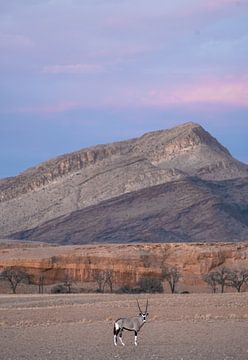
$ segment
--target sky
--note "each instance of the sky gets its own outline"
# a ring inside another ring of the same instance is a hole
[[[148,131],[169,128],[188,121],[199,123],[229,149],[233,156],[248,164],[248,0],[33,0],[0,0],[0,178],[13,176],[36,164],[62,154],[93,145],[137,137]]]

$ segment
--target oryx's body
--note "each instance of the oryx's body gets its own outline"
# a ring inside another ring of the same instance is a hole
[[[126,318],[121,318],[115,321],[114,326],[114,345],[117,345],[117,338],[119,337],[120,341],[124,347],[124,344],[122,340],[122,334],[123,330],[134,331],[135,335],[135,344],[137,347],[137,335],[139,331],[146,321],[146,319],[148,315],[147,309],[148,305],[148,301],[147,300],[146,308],[145,312],[142,312],[139,305],[138,301],[137,301],[140,312],[138,316]]]

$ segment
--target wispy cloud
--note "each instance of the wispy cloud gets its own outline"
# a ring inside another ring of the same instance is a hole
[[[182,84],[172,87],[156,87],[147,89],[127,87],[120,89],[115,88],[110,92],[102,92],[95,95],[94,100],[91,95],[87,98],[82,95],[82,99],[78,98],[78,94],[76,94],[76,100],[67,100],[55,101],[51,104],[39,106],[30,106],[17,108],[17,112],[22,113],[60,113],[70,111],[77,109],[90,108],[114,108],[118,109],[125,108],[165,108],[189,105],[194,106],[208,104],[216,105],[220,108],[223,106],[248,107],[248,75],[238,79],[231,78],[221,79],[201,79],[190,84]]]
[[[46,65],[42,67],[42,74],[53,74],[55,75],[60,74],[98,74],[116,70],[116,66],[117,66],[132,62],[140,58],[141,57],[159,50],[159,48],[153,44],[149,45],[129,44],[118,44],[113,44],[113,48],[98,49],[94,51],[89,52],[87,55],[90,61],[86,63],[62,64],[58,64]]]
[[[42,72],[48,74],[93,74],[98,73],[106,71],[105,70],[104,66],[99,64],[91,64],[80,63],[76,64],[56,65],[51,65],[45,66],[43,67]]]
[[[248,76],[245,76],[239,79],[230,78],[220,79],[203,79],[197,82],[195,82],[189,85],[179,85],[173,88],[155,89],[157,88],[151,89],[145,94],[137,98],[138,101],[145,106],[163,106],[181,104],[194,104],[201,103],[224,104],[234,106],[248,106]]]
[[[184,6],[180,7],[178,14],[180,16],[184,14],[191,15],[201,14],[205,14],[206,15],[211,14],[220,10],[224,10],[224,13],[222,13],[223,16],[225,12],[229,13],[235,9],[238,9],[244,7],[242,6],[247,6],[247,1],[245,0],[195,0],[197,1],[193,1],[189,2],[185,1]]]
[[[76,101],[60,101],[56,102],[52,103],[54,104],[43,105],[31,106],[27,106],[19,107],[17,110],[18,113],[37,113],[41,114],[52,113],[60,113],[68,111],[82,107],[85,105],[87,105],[82,102]]]
[[[105,61],[107,66],[108,65],[115,64],[119,59],[126,60],[124,59],[131,60],[142,55],[153,53],[159,49],[158,45],[152,44],[123,44],[117,43],[110,49],[111,48],[106,48],[98,50],[92,52],[91,55],[94,58],[100,58],[105,59],[102,61]]]
[[[152,33],[153,30],[160,21],[164,21],[170,24],[178,19],[189,17],[188,22],[189,24],[199,20],[195,16],[204,16],[201,20],[203,23],[217,11],[219,15],[225,16],[227,12],[229,14],[235,9],[241,9],[245,6],[247,6],[247,0],[175,0],[172,2],[167,2],[163,0],[154,0],[154,5],[152,8],[149,0],[147,1],[143,0],[142,5],[142,11],[137,13],[129,10],[139,6],[139,0],[130,0],[125,2],[130,5],[123,6],[123,12],[119,12],[115,17],[106,16],[101,22],[103,27],[118,30],[131,28],[133,31],[145,27],[149,24],[152,25],[149,29]],[[224,10],[221,14],[218,10]]]
[[[215,9],[217,9],[222,7],[233,6],[233,5],[238,7],[239,6],[244,5],[246,4],[246,0],[205,0],[203,3],[203,7],[210,10]]]

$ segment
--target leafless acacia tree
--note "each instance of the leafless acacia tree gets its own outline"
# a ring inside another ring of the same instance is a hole
[[[111,293],[113,292],[113,271],[111,270],[107,270],[109,271],[105,271],[105,282],[104,287],[106,284],[109,288]]]
[[[221,290],[221,293],[225,293],[224,292],[225,287],[230,286],[230,282],[232,275],[232,273],[230,269],[224,266],[215,271],[215,275],[217,282],[220,286]]]
[[[229,282],[229,286],[233,287],[239,292],[240,292],[243,285],[248,283],[248,270],[246,269],[243,269],[239,270],[232,270],[230,275]]]
[[[39,277],[38,281],[39,293],[39,294],[43,294],[44,290],[44,282],[45,278],[43,274],[42,273]]]
[[[63,284],[66,289],[67,293],[71,293],[71,290],[73,281],[71,277],[67,272],[65,275],[64,282]]]
[[[203,280],[212,288],[212,292],[215,293],[217,292],[218,285],[219,283],[217,279],[216,272],[209,272],[209,273],[203,276]]]
[[[205,280],[212,288],[212,290],[214,285],[215,289],[216,292],[217,288],[217,285],[219,285],[221,290],[221,293],[224,293],[225,287],[230,286],[231,286],[231,281],[233,277],[233,273],[232,270],[226,267],[223,266],[218,269],[214,271],[212,271],[208,274],[205,276]]]
[[[94,281],[96,282],[98,287],[97,291],[101,292],[105,291],[104,290],[105,274],[104,271],[97,271],[99,270],[95,271],[94,275],[93,276]]]
[[[100,270],[95,272],[93,277],[96,282],[98,286],[98,289],[96,289],[100,292],[104,292],[106,284],[109,287],[111,294],[113,290],[113,271],[111,270]]]
[[[161,275],[162,275],[162,279],[168,282],[171,292],[171,293],[175,293],[176,288],[176,284],[177,284],[181,276],[178,269],[176,267],[172,267],[164,265],[162,268]]]
[[[8,281],[14,294],[16,293],[16,289],[19,284],[23,282],[24,283],[30,283],[30,275],[25,271],[19,268],[6,267],[1,273],[0,277],[3,281],[4,280]]]

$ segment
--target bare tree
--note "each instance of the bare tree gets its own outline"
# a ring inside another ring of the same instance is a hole
[[[93,277],[96,282],[98,286],[98,289],[96,289],[100,292],[104,292],[106,284],[109,287],[111,294],[113,290],[113,271],[111,270],[99,270],[94,273]]]
[[[111,270],[107,270],[109,271],[105,271],[105,277],[104,288],[106,284],[107,286],[108,284],[111,294],[113,291],[113,271]]]
[[[216,283],[216,284],[220,285],[221,293],[224,293],[225,287],[230,286],[230,282],[232,277],[232,272],[229,268],[222,266],[224,267],[221,267],[215,271],[211,271],[209,274],[209,278],[210,276]]]
[[[212,292],[215,293],[217,292],[217,290],[219,282],[217,280],[216,272],[209,272],[209,273],[203,276],[203,280],[212,288]]]
[[[162,273],[162,279],[163,279],[168,282],[171,292],[171,293],[175,293],[176,288],[176,284],[177,284],[181,276],[181,275],[176,267],[172,267],[164,265],[162,268],[161,275]]]
[[[221,293],[225,293],[224,292],[225,287],[230,286],[230,281],[232,276],[231,271],[229,268],[225,267],[222,267],[216,271],[216,277],[217,281],[221,288]]]
[[[71,277],[67,272],[65,275],[63,286],[64,285],[67,290],[67,293],[71,293],[72,283],[73,282]]]
[[[25,271],[19,268],[7,267],[2,272],[0,277],[3,281],[4,280],[8,281],[14,294],[16,293],[16,289],[19,284],[23,282],[24,283],[30,283],[30,275]]]
[[[45,278],[43,274],[42,273],[39,277],[38,281],[39,293],[39,294],[43,294],[44,290],[44,280]]]
[[[229,282],[229,286],[233,287],[239,292],[240,292],[243,285],[248,282],[248,270],[246,269],[243,269],[239,270],[233,270],[230,274]]]
[[[96,281],[96,282],[98,286],[98,287],[97,291],[102,292],[104,292],[105,278],[105,272],[100,270],[98,270],[94,272],[93,277],[94,281]]]

